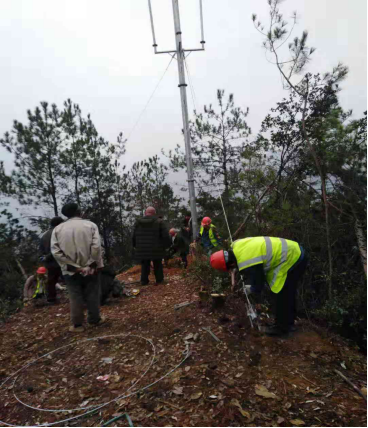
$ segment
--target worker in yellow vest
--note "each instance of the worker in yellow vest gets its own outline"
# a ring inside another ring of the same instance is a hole
[[[237,240],[233,243],[231,251],[218,251],[212,255],[210,261],[211,266],[215,269],[226,271],[236,268],[241,272],[246,270],[247,276],[246,294],[261,292],[266,282],[269,286],[272,292],[276,294],[276,311],[275,315],[276,321],[274,325],[266,329],[266,334],[273,336],[281,336],[295,330],[296,295],[297,283],[302,276],[307,266],[307,257],[303,248],[296,242],[282,238],[270,237],[252,237]]]
[[[196,241],[201,243],[201,245],[209,256],[216,250],[220,249],[222,245],[222,240],[216,229],[215,225],[213,225],[210,217],[204,217],[201,222],[201,226],[198,237],[197,237]]]

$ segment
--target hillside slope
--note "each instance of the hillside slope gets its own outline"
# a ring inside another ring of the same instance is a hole
[[[134,426],[366,426],[366,402],[333,371],[338,369],[359,388],[366,388],[366,361],[363,355],[339,338],[331,337],[302,324],[299,331],[287,339],[271,339],[250,328],[245,317],[242,299],[230,297],[222,312],[212,311],[210,305],[198,302],[199,283],[189,276],[185,278],[178,267],[164,270],[168,282],[159,286],[140,287],[140,294],[132,298],[113,299],[101,310],[108,318],[108,322],[100,327],[90,327],[83,334],[73,335],[68,332],[69,310],[67,299],[63,296],[59,305],[53,307],[25,308],[0,327],[0,382],[34,359],[52,351],[56,351],[34,363],[4,384],[0,396],[0,420],[15,425],[51,424],[89,411],[63,412],[45,412],[33,410],[19,403],[16,398],[37,409],[75,409],[102,404],[125,394],[127,390],[134,392],[160,379],[184,359],[180,367],[152,386],[129,397],[119,399],[102,408],[98,412],[67,422],[67,426],[101,426],[112,418],[128,413]],[[130,282],[139,280],[139,266],[119,276],[120,280]],[[125,417],[114,422],[109,426],[129,426]],[[174,306],[187,301],[198,301],[175,311]],[[185,359],[186,342],[190,343],[191,355]],[[220,340],[216,341],[203,327],[211,329]],[[121,336],[87,341],[82,340],[111,335]]]

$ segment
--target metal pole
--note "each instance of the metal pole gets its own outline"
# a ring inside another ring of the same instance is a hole
[[[157,53],[157,46],[155,34],[154,28],[153,17],[152,11],[151,2],[152,1],[148,0],[149,11],[150,15],[151,27],[153,39],[153,45],[155,53]]]
[[[177,60],[179,76],[179,85],[181,98],[183,123],[185,146],[188,183],[190,203],[193,233],[194,239],[197,235],[198,229],[197,212],[196,207],[195,192],[193,170],[193,166],[191,154],[191,148],[189,127],[187,98],[184,65],[184,57],[185,53],[183,49],[181,33],[179,9],[178,0],[172,0],[173,8],[174,23],[176,43]]]
[[[200,8],[200,14],[201,32],[201,40],[202,48],[204,51],[204,46],[205,42],[204,37],[203,18],[203,11],[202,0],[199,0]]]

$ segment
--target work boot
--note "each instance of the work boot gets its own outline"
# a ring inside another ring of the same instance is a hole
[[[69,332],[76,333],[80,333],[85,331],[84,327],[82,326],[84,325],[71,325],[69,328]]]
[[[102,315],[97,323],[89,323],[90,325],[95,326],[99,326],[105,323],[106,322],[106,318],[103,316]]]
[[[271,326],[266,328],[265,331],[266,335],[276,337],[280,337],[287,336],[288,332],[288,329],[285,329],[275,324]]]
[[[297,326],[294,324],[290,324],[289,327],[289,331],[292,332],[296,332],[297,330]]]

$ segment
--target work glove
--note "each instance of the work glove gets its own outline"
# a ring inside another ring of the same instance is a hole
[[[252,295],[251,287],[252,286],[248,284],[244,286],[244,290],[245,294],[249,296],[251,293]]]

